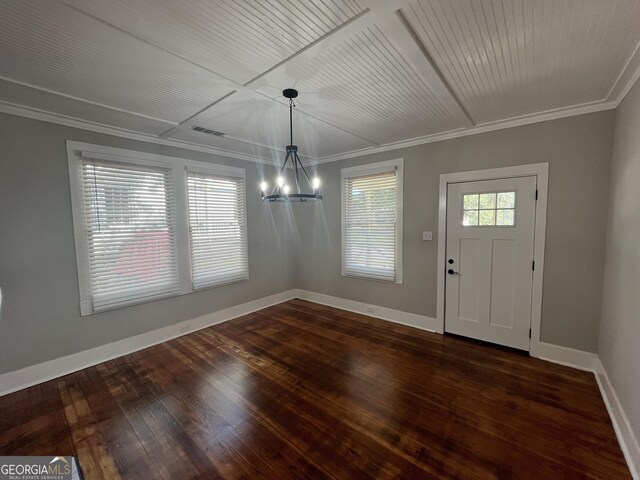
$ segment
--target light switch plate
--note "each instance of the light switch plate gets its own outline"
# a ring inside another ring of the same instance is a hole
[[[432,241],[433,237],[432,232],[430,231],[423,231],[422,238],[423,241]]]

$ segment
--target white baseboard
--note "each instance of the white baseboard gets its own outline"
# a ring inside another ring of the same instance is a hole
[[[613,424],[615,432],[632,475],[635,480],[640,480],[640,447],[626,415],[604,368],[597,354],[547,343],[539,342],[536,347],[535,356],[540,359],[594,373],[602,396]],[[434,318],[400,311],[392,309],[304,290],[295,290],[295,296],[305,300],[342,309],[433,332],[438,332],[438,321]]]
[[[411,313],[371,304],[318,293],[301,289],[297,289],[295,295],[299,298],[313,302],[361,314],[428,331],[438,333],[439,331],[439,324],[438,320],[432,317]]]
[[[640,480],[640,446],[611,382],[606,371],[597,354],[546,343],[540,342],[537,349],[537,357],[549,361],[594,373],[602,397],[610,417],[619,443],[632,476],[636,480]]]
[[[342,309],[356,312],[428,331],[437,331],[437,320],[432,318],[382,307],[296,289],[287,291],[208,314],[135,336],[24,368],[19,370],[0,374],[0,396],[4,395],[50,380],[84,369],[89,367],[166,341],[267,307],[296,297]],[[366,311],[373,307],[374,312]]]
[[[604,368],[597,354],[547,343],[539,342],[536,349],[535,357],[548,361],[593,373],[598,384],[600,392],[609,414],[619,443],[632,475],[635,480],[640,480],[640,447],[626,415]]]
[[[605,404],[624,455],[632,475],[635,480],[640,480],[640,445],[610,380],[602,363],[599,358],[596,363],[595,375]]]
[[[547,343],[539,342],[536,348],[535,356],[540,359],[594,373],[602,396],[613,424],[615,432],[633,478],[640,480],[640,447],[626,415],[604,368],[597,354]],[[438,323],[437,319],[346,299],[304,290],[295,290],[295,296],[309,301],[350,311],[433,332],[438,332]]]
[[[210,326],[215,325],[294,298],[300,298],[308,301],[362,314],[396,323],[437,333],[439,324],[435,318],[401,311],[389,308],[322,294],[300,289],[292,289],[165,327],[129,338],[0,375],[0,396],[4,395],[128,354]],[[640,446],[604,367],[596,354],[551,344],[540,342],[537,347],[536,357],[549,361],[594,373],[624,455],[634,479],[640,480]]]
[[[232,319],[291,299],[296,297],[296,290],[289,290],[239,305],[231,307],[132,337],[52,360],[0,375],[0,396],[8,394],[43,382],[69,374],[100,363],[125,355],[207,327],[221,323]]]
[[[547,343],[539,342],[535,350],[535,355],[532,351],[532,356],[555,363],[586,371],[595,372],[598,359],[598,354]]]

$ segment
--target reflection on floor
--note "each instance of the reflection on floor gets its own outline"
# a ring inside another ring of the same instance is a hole
[[[300,300],[293,300],[1,398],[0,403],[0,455],[77,455],[86,479],[278,478],[494,478],[541,479],[564,478],[631,478],[592,374],[545,362],[511,351],[426,332]]]

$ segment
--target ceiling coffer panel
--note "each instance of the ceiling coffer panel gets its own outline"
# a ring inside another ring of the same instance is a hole
[[[110,107],[166,121],[177,122],[199,111],[216,99],[225,95],[233,89],[217,84],[215,75],[77,12],[58,2],[42,1],[3,0],[0,5],[0,75],[8,79]]]
[[[448,83],[476,123],[484,123],[606,99],[640,39],[640,3],[636,0],[455,0],[421,0],[410,3],[402,12]]]
[[[206,111],[190,120],[184,127],[196,125],[224,132],[227,138],[233,138],[262,145],[275,146],[284,158],[284,147],[290,143],[289,124],[289,108],[283,99],[278,101],[259,95],[247,92],[238,92],[225,99]],[[373,146],[373,144],[340,129],[309,117],[302,112],[311,96],[302,93],[294,100],[297,107],[293,109],[293,125],[294,143],[298,145],[300,156],[321,157],[335,154],[350,150],[359,149]]]
[[[154,135],[158,135],[171,128],[173,124],[93,104],[77,100],[46,91],[0,79],[0,101],[13,105],[20,105],[39,112],[50,112],[68,119],[76,119],[94,124]]]
[[[305,100],[302,110],[351,132],[366,140],[381,144],[462,128],[428,85],[428,83],[396,47],[376,25],[371,25],[314,57],[301,59],[289,68],[272,72],[262,80],[270,86],[287,84],[295,86]],[[263,86],[260,91],[268,91]]]
[[[186,58],[240,84],[246,83],[338,27],[365,10],[358,0],[194,0],[112,0],[68,0],[68,4]]]
[[[284,87],[300,91],[294,116],[294,139],[304,156],[321,158],[485,124],[552,111],[562,112],[580,105],[611,106],[633,77],[636,63],[628,63],[640,43],[640,0],[358,0],[0,0],[0,102],[131,131],[169,137],[279,160],[288,141],[287,106],[280,95]],[[222,138],[189,129],[194,124],[227,134]]]

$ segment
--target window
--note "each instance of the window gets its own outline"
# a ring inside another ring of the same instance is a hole
[[[343,239],[342,270],[343,275],[361,277],[398,283],[402,283],[402,181],[403,161],[402,159],[363,166],[342,169],[342,235]]]
[[[197,289],[246,279],[248,274],[244,181],[238,178],[224,177],[194,172],[188,172],[189,224],[193,288]]]
[[[130,165],[86,159],[81,159],[85,222],[84,235],[88,250],[89,281],[92,294],[93,309],[97,311],[136,299],[179,293],[176,252],[174,194],[168,169]]]
[[[244,170],[181,159],[67,141],[82,315],[191,292],[195,290],[248,279]]]
[[[510,192],[498,192],[466,194],[463,195],[463,226],[515,226],[515,212],[516,192],[512,191]]]

